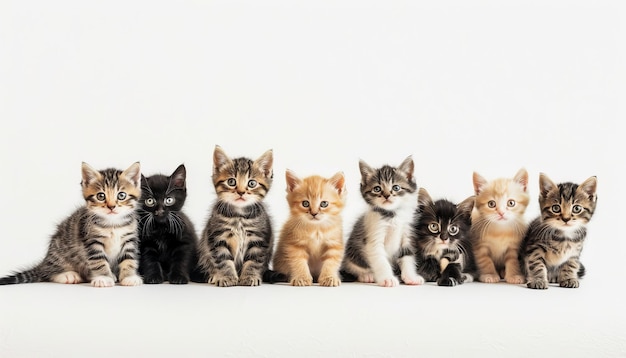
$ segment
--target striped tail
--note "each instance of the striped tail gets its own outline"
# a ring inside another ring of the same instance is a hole
[[[38,266],[31,269],[24,271],[20,272],[16,272],[11,275],[4,277],[0,278],[0,285],[5,285],[27,283],[31,283],[42,282],[42,277]]]

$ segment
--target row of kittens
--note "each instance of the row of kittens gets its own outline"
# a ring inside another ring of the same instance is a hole
[[[578,287],[585,270],[579,259],[586,233],[586,226],[595,211],[597,178],[592,176],[579,185],[572,183],[555,184],[544,174],[540,174],[540,216],[527,225],[523,217],[529,201],[527,172],[523,168],[512,178],[500,178],[489,181],[475,172],[473,176],[475,195],[457,204],[444,199],[433,200],[427,191],[416,185],[413,160],[409,156],[397,167],[386,165],[374,169],[362,160],[359,164],[361,176],[360,192],[368,207],[355,223],[346,242],[343,235],[342,211],[346,200],[345,176],[340,172],[328,178],[315,175],[303,178],[286,170],[287,198],[290,212],[275,246],[273,229],[264,201],[273,180],[273,157],[271,149],[255,160],[244,157],[231,158],[217,145],[213,157],[213,182],[217,195],[204,228],[198,238],[193,224],[182,210],[186,197],[186,170],[182,164],[169,176],[159,174],[143,177],[138,162],[123,171],[112,168],[98,171],[83,162],[81,184],[85,204],[59,224],[43,260],[32,268],[0,278],[0,285],[33,282],[79,283],[89,281],[94,287],[109,287],[117,283],[127,286],[161,283],[184,284],[190,281],[213,284],[217,286],[256,286],[264,282],[287,282],[295,286],[338,286],[343,282],[359,281],[389,287],[401,284],[419,285],[429,281],[446,287],[476,280],[489,283],[504,281],[544,290],[553,282],[565,287]]]

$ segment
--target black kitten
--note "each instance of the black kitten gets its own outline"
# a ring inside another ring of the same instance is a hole
[[[140,214],[140,260],[139,271],[146,284],[156,284],[168,281],[172,284],[188,284],[190,271],[196,266],[196,249],[198,238],[193,225],[189,218],[181,211],[187,195],[186,190],[186,173],[185,166],[181,164],[170,177],[158,174],[146,178],[142,176],[142,189]]]

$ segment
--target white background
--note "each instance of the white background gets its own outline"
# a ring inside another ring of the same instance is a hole
[[[346,233],[365,206],[359,194],[359,158],[374,166],[399,164],[409,154],[415,159],[417,182],[434,196],[459,201],[473,194],[472,171],[489,178],[512,176],[523,166],[529,171],[531,203],[526,215],[529,221],[537,214],[538,174],[543,171],[554,180],[580,182],[592,175],[598,176],[598,207],[582,257],[589,273],[576,291],[553,287],[540,293],[520,286],[473,283],[450,289],[433,286],[385,288],[350,283],[337,288],[295,288],[284,285],[223,289],[201,285],[97,289],[84,285],[37,284],[0,287],[0,357],[141,356],[393,357],[400,356],[626,356],[626,329],[624,304],[623,181],[626,6],[620,1],[431,1],[112,1],[4,1],[0,3],[0,147],[1,155],[0,276],[41,260],[55,225],[80,205],[80,163],[124,169],[139,160],[144,174],[171,173],[181,162],[187,166],[189,195],[185,210],[201,231],[215,193],[210,181],[213,149],[218,144],[230,155],[256,158],[268,149],[274,149],[274,185],[267,199],[277,232],[286,217],[284,169],[290,168],[300,175],[346,173],[349,194],[344,216]]]

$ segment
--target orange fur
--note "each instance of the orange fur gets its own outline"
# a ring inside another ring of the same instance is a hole
[[[345,180],[343,173],[338,173],[328,179],[318,176],[310,176],[303,179],[298,178],[294,173],[288,170],[286,174],[287,186],[287,200],[290,210],[290,214],[281,231],[273,261],[273,269],[288,276],[291,285],[298,286],[311,286],[315,280],[322,286],[340,286],[339,268],[343,257],[344,245],[341,213],[345,204],[346,195]]]

